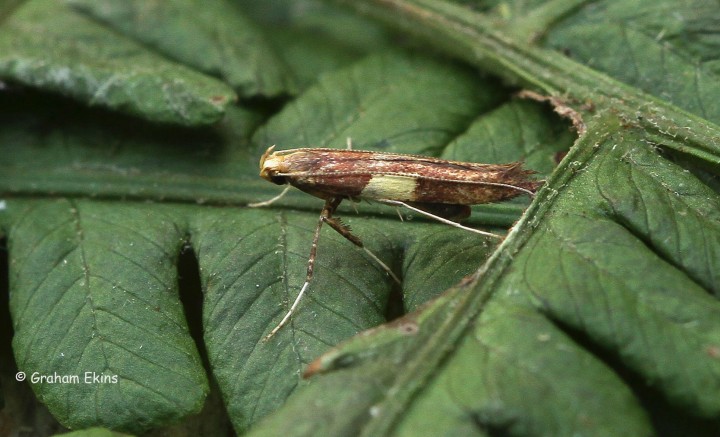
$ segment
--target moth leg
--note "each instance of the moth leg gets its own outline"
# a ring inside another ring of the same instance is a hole
[[[382,267],[385,271],[396,283],[401,284],[400,280],[388,266],[378,257],[366,247],[365,247],[360,238],[353,234],[348,226],[343,223],[337,218],[328,217],[323,220],[341,235],[357,246],[363,249],[376,263]]]
[[[347,150],[353,150],[352,141],[351,137],[346,137],[346,140]]]
[[[332,198],[326,200],[325,204],[321,212],[314,234],[307,268],[306,279],[298,295],[288,311],[280,322],[268,335],[263,338],[263,342],[267,341],[275,335],[281,328],[287,324],[307,289],[313,276],[320,231],[323,223],[330,217],[342,200],[342,198]]]
[[[380,199],[376,201],[395,206],[402,206],[418,213],[454,227],[486,236],[494,238],[502,239],[503,237],[492,233],[464,226],[458,223],[436,215],[415,207],[404,202],[386,199]]]
[[[363,248],[364,246],[360,238],[353,234],[348,226],[343,223],[337,218],[327,217],[322,220],[326,223],[342,236],[357,246]]]
[[[247,206],[252,208],[268,206],[280,199],[289,191],[292,186],[288,184],[280,194],[272,198],[265,201],[256,202],[247,204]]]

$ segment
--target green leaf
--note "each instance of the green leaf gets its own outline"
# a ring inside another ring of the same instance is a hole
[[[222,390],[227,407],[237,429],[243,429],[275,409],[302,382],[297,375],[314,358],[331,345],[358,332],[383,323],[389,294],[392,284],[385,272],[338,235],[323,235],[316,271],[310,294],[291,324],[266,343],[261,340],[279,321],[305,279],[305,266],[316,218],[308,214],[260,211],[228,211],[200,215],[192,230],[193,244],[197,251],[205,291],[204,314],[205,340],[211,365]],[[393,239],[388,231],[373,231],[373,227],[382,229],[381,221],[346,221],[366,238],[372,251],[383,258],[393,253]],[[332,253],[343,253],[342,257],[331,257]],[[363,275],[356,275],[356,269],[362,269]],[[240,228],[243,237],[236,237]]]
[[[446,159],[464,161],[497,163],[510,162],[521,157],[529,167],[544,174],[550,174],[554,168],[556,156],[549,152],[563,153],[573,140],[571,131],[561,124],[547,124],[548,110],[528,101],[513,100],[488,113],[484,114],[472,123],[465,133],[446,146],[441,156]],[[507,126],[514,126],[509,130]]]
[[[155,207],[119,202],[101,205],[121,217],[134,214],[137,207],[159,216],[173,229],[179,245],[186,234],[197,253],[203,287],[206,292],[204,326],[207,355],[237,429],[244,429],[274,409],[299,383],[297,373],[328,346],[386,320],[392,284],[386,273],[342,238],[324,231],[312,292],[289,327],[276,335],[277,342],[288,345],[290,339],[301,342],[303,353],[298,356],[297,347],[278,350],[274,343],[263,344],[258,341],[279,321],[290,298],[302,283],[317,213],[246,211],[236,208],[182,208],[176,204],[165,213]],[[9,127],[1,140],[6,158],[0,176],[3,190],[19,194],[56,192],[66,196],[127,196],[168,201],[189,200],[240,203],[270,196],[273,187],[257,178],[257,159],[264,146],[248,149],[245,138],[257,115],[238,109],[212,131],[186,132],[140,124],[121,117],[79,109],[76,105],[56,99],[50,107],[42,97],[21,92],[23,105],[14,104],[19,94],[6,96],[5,115]],[[493,245],[477,246],[477,238],[438,225],[398,223],[394,211],[383,211],[391,217],[368,220],[358,218],[346,219],[373,252],[384,259],[397,258],[397,266],[413,277],[406,282],[407,305],[414,306],[471,272],[478,262],[467,255],[487,256]],[[485,93],[469,71],[421,58],[406,58],[398,54],[394,60],[387,55],[372,57],[327,79],[334,83],[345,81],[349,74],[378,75],[378,67],[388,68],[386,78],[405,75],[409,66],[423,65],[429,68],[415,74],[414,84],[437,83],[449,74],[455,76],[458,85],[442,92],[463,98],[463,88],[485,95],[500,95],[490,85]],[[111,409],[91,418],[67,419],[51,406],[58,417],[75,427],[97,424],[132,430],[165,422],[167,417],[159,414],[144,424],[136,425],[130,417],[117,417]],[[423,115],[434,122],[435,130],[461,133],[482,108],[470,100],[463,114],[451,113],[440,118]],[[444,269],[441,258],[428,258],[421,248],[455,240],[462,239],[461,263],[453,263],[451,272]],[[387,97],[374,91],[370,94],[387,99],[384,105],[412,108],[417,96],[400,93]],[[19,237],[15,229],[26,221],[14,213],[6,219],[11,243]],[[446,132],[429,144],[436,148],[453,136]],[[343,290],[318,300],[314,295],[333,288]],[[507,220],[517,215],[517,209],[497,212]],[[13,282],[16,297],[31,291]],[[154,330],[153,321],[138,321],[142,329]],[[132,270],[115,270],[119,278],[135,275]],[[322,83],[303,98],[312,102]],[[403,267],[397,257],[401,247],[407,252]],[[418,121],[408,117],[400,121],[413,128]],[[299,195],[294,203],[307,205],[307,197]],[[62,129],[55,124],[58,114],[64,114]],[[156,372],[152,365],[141,365],[142,372]],[[33,271],[32,277],[44,278],[45,273]],[[332,258],[332,253],[344,253],[343,258]],[[347,108],[348,114],[364,108]],[[414,112],[428,114],[421,106]],[[89,209],[95,201],[83,202]],[[362,265],[363,275],[355,274]]]
[[[614,144],[613,137],[607,147],[588,163],[587,171],[572,181],[568,189],[584,198],[584,208],[578,212],[578,202],[573,199],[571,211],[561,196],[549,214],[544,227],[528,244],[527,252],[519,257],[515,269],[522,269],[509,288],[527,289],[536,305],[551,317],[585,333],[601,345],[615,351],[628,366],[663,388],[672,401],[696,410],[698,414],[713,416],[720,408],[718,392],[711,388],[719,384],[720,362],[710,353],[720,336],[720,328],[717,324],[720,308],[711,293],[717,285],[718,243],[720,239],[720,225],[718,218],[719,196],[694,178],[644,146],[624,143]],[[537,255],[551,250],[558,256],[540,263]]]
[[[0,113],[5,121],[6,129],[0,130],[0,141],[3,155],[0,183],[5,192],[41,194],[51,192],[87,196],[112,196],[189,201],[228,202],[247,202],[256,198],[241,190],[247,182],[257,182],[258,187],[266,186],[257,179],[257,157],[246,150],[247,137],[260,118],[258,113],[240,108],[230,108],[227,117],[211,130],[193,130],[144,123],[132,118],[107,112],[86,109],[72,102],[43,94],[11,91],[0,95]],[[58,117],[62,120],[62,129],[58,129]]]
[[[716,8],[705,2],[696,0],[679,4],[672,2],[663,2],[648,8],[643,1],[634,1],[594,8],[583,8],[556,26],[547,38],[546,45],[569,54],[572,58],[647,92],[662,98],[688,111],[715,123],[720,122],[720,105],[715,97],[720,91],[718,63],[715,59],[720,44],[717,40],[719,28]],[[597,32],[602,32],[603,38],[597,39]]]
[[[211,75],[216,75],[235,88],[241,97],[274,96],[293,90],[292,77],[287,68],[275,54],[258,27],[234,5],[226,1],[215,1],[202,4],[189,0],[176,0],[157,3],[105,0],[101,1],[71,0],[71,5],[124,34],[178,61]]]
[[[169,421],[200,410],[208,389],[197,351],[189,335],[182,307],[174,291],[177,285],[176,260],[183,238],[169,217],[151,207],[124,207],[118,210],[108,203],[61,200],[14,202],[10,208],[16,223],[8,233],[11,266],[10,285],[13,291],[10,304],[15,334],[13,344],[18,368],[25,373],[39,398],[45,402],[61,423],[72,428],[99,423],[111,428],[133,431],[141,430],[161,417]]]
[[[293,74],[301,90],[314,85],[323,74],[347,66],[384,47],[388,48],[397,46],[391,33],[377,22],[358,15],[341,7],[317,0],[278,0],[258,2],[251,0],[239,0],[238,3],[245,14],[259,24],[267,38],[288,67],[292,69]]]
[[[643,245],[643,240],[657,234],[686,235],[677,221],[667,220],[667,231],[645,229],[634,235],[619,223],[632,218],[647,218],[649,211],[637,205],[656,205],[622,198],[637,208],[624,221],[609,214],[608,201],[603,195],[607,185],[627,186],[616,176],[648,168],[674,170],[674,180],[664,179],[660,169],[652,182],[630,184],[640,195],[661,192],[669,199],[692,205],[694,199],[704,199],[699,209],[717,211],[718,196],[686,173],[665,162],[645,146],[630,146],[611,137],[595,155],[588,156],[583,169],[554,200],[547,189],[527,220],[539,222],[538,229],[511,258],[492,257],[475,286],[469,285],[404,322],[411,326],[409,339],[398,339],[397,324],[345,344],[310,367],[316,371],[331,372],[292,398],[282,412],[256,427],[256,435],[275,435],[279,432],[291,432],[295,435],[349,434],[360,429],[365,434],[414,434],[420,429],[433,433],[465,433],[479,426],[520,435],[565,435],[581,432],[593,435],[648,434],[648,418],[622,380],[608,367],[566,335],[553,321],[559,322],[572,333],[582,332],[602,347],[616,351],[627,366],[660,386],[672,402],[694,409],[700,414],[715,416],[720,408],[717,389],[720,362],[714,354],[720,333],[717,301],[681,272],[680,252],[673,255],[675,268]],[[710,239],[697,250],[703,254],[717,246],[717,220],[706,217],[688,224]],[[459,327],[478,304],[481,311],[470,334]],[[460,331],[462,339],[448,353],[447,340]],[[353,414],[338,415],[340,411],[371,412],[367,421]],[[313,401],[314,416],[300,413]],[[619,160],[629,164],[622,167],[606,165]],[[497,266],[511,263],[505,273]],[[348,391],[331,388],[350,385]],[[402,372],[392,363],[402,363]],[[317,417],[335,418],[324,422]],[[578,198],[584,201],[579,212]],[[689,208],[683,214],[694,216]],[[690,245],[681,239],[682,248]]]
[[[192,126],[215,123],[222,118],[228,105],[236,98],[233,91],[223,83],[182,66],[162,59],[132,41],[125,39],[74,13],[59,2],[52,0],[29,0],[19,7],[0,26],[0,77],[76,98],[90,105],[101,106],[140,116],[152,121]]]
[[[360,337],[323,357],[324,371],[332,372],[289,399],[283,410],[283,415],[261,422],[253,435],[277,435],[281,433],[347,435],[362,430],[367,436],[378,430],[372,427],[389,415],[398,419],[392,434],[397,435],[416,435],[420,432],[430,435],[483,435],[503,431],[516,435],[564,435],[581,431],[591,435],[648,434],[647,420],[624,383],[590,354],[580,348],[558,328],[535,311],[502,301],[488,305],[474,328],[453,349],[452,360],[437,367],[438,375],[430,381],[416,381],[419,363],[414,362],[413,355],[424,349],[444,349],[433,337],[433,331],[443,329],[442,320],[451,317],[453,307],[464,300],[457,293],[468,293],[470,289],[461,289],[447,295],[451,301],[436,301],[433,306],[400,324],[385,327],[364,338]],[[422,387],[409,405],[386,393]],[[398,366],[414,374],[408,378],[401,378],[397,373]],[[313,415],[306,414],[309,401],[313,406]],[[340,417],[333,416],[332,411],[345,411]],[[339,385],[348,389],[332,390]]]
[[[308,1],[242,2],[242,16],[250,19],[299,81],[301,93],[288,102],[245,101],[214,126],[191,129],[157,125],[11,85],[0,92],[0,197],[0,230],[8,243],[14,352],[19,369],[64,374],[103,370],[121,376],[117,384],[29,384],[60,421],[75,428],[101,426],[138,433],[166,425],[198,410],[210,386],[220,394],[235,432],[265,435],[715,435],[720,419],[720,306],[718,302],[720,223],[717,184],[720,130],[713,123],[712,9],[704,11],[705,19],[665,19],[667,8],[688,8],[665,2],[632,2],[627,8],[575,1],[483,3],[484,11],[436,0],[363,1],[350,3],[387,21],[413,50],[388,49],[386,32],[358,15]],[[524,161],[546,184],[534,198],[474,207],[469,224],[506,236],[499,243],[408,214],[374,204],[342,205],[337,214],[403,281],[398,286],[368,255],[326,227],[321,230],[313,281],[289,323],[267,342],[260,340],[280,321],[305,281],[308,256],[322,201],[296,191],[265,209],[245,208],[246,203],[271,198],[280,189],[257,178],[258,160],[267,147],[344,147],[349,136],[355,148],[406,152],[481,162]],[[176,296],[196,275],[203,305]],[[703,87],[695,91],[681,79],[692,70]],[[147,19],[161,28],[174,22],[154,14]],[[548,48],[565,48],[586,66]],[[551,113],[551,109],[570,118],[576,131]],[[174,28],[178,41],[197,32]],[[7,19],[16,24],[31,1]],[[617,34],[635,35],[624,47]],[[582,25],[595,30],[591,42]],[[505,84],[529,88],[523,94]]]
[[[502,95],[499,88],[477,80],[477,75],[470,70],[446,65],[425,58],[404,56],[392,53],[369,58],[337,74],[321,78],[320,82],[259,130],[253,139],[256,144],[278,145],[285,148],[305,146],[320,147],[343,147],[348,138],[353,139],[353,147],[360,149],[376,148],[397,152],[417,152],[437,156],[443,145],[465,129],[474,115],[499,103]],[[449,73],[454,77],[453,81],[446,80]],[[371,131],[372,136],[359,134]]]
[[[129,435],[127,434],[114,432],[108,429],[104,428],[90,428],[83,430],[60,434],[56,434],[56,436],[61,437],[124,437]]]

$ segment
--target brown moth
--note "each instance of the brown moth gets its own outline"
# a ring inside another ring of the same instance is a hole
[[[301,148],[275,152],[272,145],[260,159],[260,177],[279,185],[288,184],[325,201],[313,239],[305,282],[295,301],[282,320],[263,340],[268,340],[287,323],[312,279],[321,224],[326,223],[351,242],[362,248],[398,282],[397,278],[385,264],[364,247],[360,239],[350,232],[349,228],[332,216],[343,199],[359,200],[364,199],[396,206],[402,206],[453,226],[500,239],[497,235],[466,227],[454,221],[470,216],[470,205],[503,201],[525,193],[532,196],[541,183],[530,179],[534,172],[523,169],[521,163],[499,164],[484,164],[444,160],[425,156],[383,152],[318,148]],[[278,198],[252,206],[267,205]]]

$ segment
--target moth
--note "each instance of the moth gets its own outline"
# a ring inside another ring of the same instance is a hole
[[[266,341],[276,334],[290,319],[312,279],[321,226],[325,223],[358,247],[362,248],[398,282],[398,278],[381,260],[365,248],[361,240],[351,232],[349,228],[333,215],[340,203],[346,199],[354,201],[369,200],[394,206],[401,206],[453,226],[492,237],[501,238],[497,235],[464,226],[456,222],[470,215],[470,205],[503,201],[525,193],[532,196],[541,183],[530,179],[534,171],[525,170],[519,162],[504,164],[485,164],[444,160],[425,156],[384,152],[322,148],[304,148],[276,151],[273,146],[267,149],[260,161],[260,176],[274,184],[292,186],[325,201],[314,234],[307,269],[306,279],[297,297],[281,321],[263,340]],[[272,203],[285,193],[288,189],[270,201],[250,205],[260,206]]]

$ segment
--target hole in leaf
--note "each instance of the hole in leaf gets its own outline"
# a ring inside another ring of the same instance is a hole
[[[210,391],[201,412],[187,418],[182,423],[162,429],[165,435],[186,434],[235,436],[234,431],[216,381],[211,371],[203,335],[203,322],[202,318],[203,298],[198,259],[189,243],[183,246],[179,255],[177,264],[179,297],[183,306],[190,333],[195,343],[208,375],[210,386]]]
[[[391,321],[403,316],[405,314],[402,291],[400,287],[396,284],[395,284],[389,294],[387,304],[385,311],[385,318],[387,321]]]
[[[191,335],[196,344],[205,367],[209,368],[206,349],[203,336],[202,319],[202,309],[203,299],[198,260],[192,247],[187,243],[182,249],[179,255],[177,265],[179,297],[182,303],[185,315]]]
[[[12,350],[12,343],[13,331],[9,308],[9,270],[7,240],[0,238],[0,435],[52,435],[68,431],[54,419],[46,407],[37,400],[28,382],[18,383],[15,379],[15,375],[18,370]]]
[[[12,326],[9,309],[9,272],[7,246],[5,239],[0,239],[0,372],[4,374],[9,374],[16,371],[16,367],[11,347],[12,331]],[[4,400],[2,395],[0,395],[0,409],[4,408]]]

